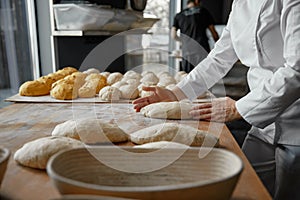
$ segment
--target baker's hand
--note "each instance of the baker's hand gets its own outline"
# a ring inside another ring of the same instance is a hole
[[[137,99],[138,100],[133,101],[134,107],[134,108],[138,113],[140,110],[140,109],[147,105],[158,102],[164,102],[177,101],[177,99],[174,93],[171,91],[170,90],[158,87],[145,87],[145,85],[142,89],[145,91],[149,91],[153,92],[153,94],[149,96]]]
[[[189,113],[194,117],[192,118],[210,121],[221,122],[227,122],[237,120],[242,118],[238,111],[237,110],[235,104],[236,101],[228,97],[224,97],[226,98],[221,98],[213,101],[209,103],[205,103],[194,106],[191,112]]]

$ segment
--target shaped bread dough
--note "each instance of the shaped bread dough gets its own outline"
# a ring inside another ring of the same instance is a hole
[[[88,80],[90,81],[86,81],[84,85],[80,88],[79,88],[78,92],[78,96],[82,98],[90,98],[95,97],[95,96],[97,93],[98,80]]]
[[[152,85],[156,85],[159,81],[158,77],[153,73],[152,72],[148,72],[150,73],[145,74],[140,81],[142,83],[148,83]]]
[[[161,77],[160,76],[159,81],[157,85],[157,86],[161,87],[165,87],[172,84],[176,84],[176,80],[171,76],[166,75],[166,76]]]
[[[118,88],[110,86],[105,86],[107,87],[102,88],[99,93],[99,98],[103,99],[101,100],[109,101],[113,101],[120,100],[121,96],[121,92]]]
[[[29,142],[25,144],[19,149],[18,149],[14,155],[14,160],[20,164],[28,167],[41,169],[45,169],[48,161],[51,156],[60,151],[63,150],[75,148],[84,147],[83,143],[77,140],[71,138],[54,136],[50,136],[50,137],[39,138],[39,139]]]
[[[196,129],[190,126],[174,123],[163,123],[165,124],[160,124],[152,126],[139,130],[135,132],[130,135],[130,140],[134,143],[139,144],[143,144],[152,142],[165,141],[170,141],[179,143],[192,146],[203,146],[203,145],[212,147],[218,145],[218,138],[213,135],[208,133],[208,132]],[[205,138],[205,143],[203,142]]]
[[[136,87],[133,85],[128,84],[120,86],[119,90],[121,91],[121,98],[126,99],[135,99],[139,96],[139,92],[137,88],[138,87]]]
[[[142,77],[141,74],[138,73],[134,71],[131,70],[127,71],[124,75],[124,80],[133,79],[135,79],[139,81]]]
[[[190,119],[193,117],[188,113],[190,112],[192,108],[192,104],[185,102],[179,102],[175,101],[177,102],[161,102],[150,104],[142,108],[140,112],[145,116],[148,117],[152,118],[169,119]]]
[[[94,68],[91,68],[86,70],[82,73],[84,73],[89,75],[94,73],[96,74],[99,74],[101,72],[99,70]]]
[[[139,148],[152,149],[169,148],[181,148],[186,149],[190,147],[187,145],[175,142],[164,141],[160,141],[158,142],[152,142],[140,145],[136,145],[132,147],[135,148]]]
[[[123,130],[119,128],[117,124],[109,123],[104,122],[99,119],[94,119],[90,118],[92,119],[87,119],[69,120],[63,123],[57,125],[52,132],[52,136],[63,136],[73,138],[82,141],[86,143],[94,143],[115,142],[124,142],[128,140],[128,136]]]
[[[108,77],[107,80],[107,84],[109,85],[113,85],[115,83],[119,81],[123,78],[123,75],[122,74],[118,72],[113,72],[115,73],[111,73]]]
[[[158,73],[157,76],[160,80],[161,78],[167,76],[171,76],[169,72],[166,71],[162,71]]]

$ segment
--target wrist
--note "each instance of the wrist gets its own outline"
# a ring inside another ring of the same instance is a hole
[[[179,90],[179,87],[175,86],[171,91],[172,92],[174,96],[177,100],[178,101],[185,99],[187,99],[187,97],[183,92],[180,88]]]

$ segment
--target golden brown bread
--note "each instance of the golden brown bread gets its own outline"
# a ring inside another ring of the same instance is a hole
[[[36,80],[32,81],[28,81],[22,84],[19,89],[19,94],[22,96],[40,96],[49,94],[49,90],[48,86],[45,82],[41,82]]]
[[[102,75],[93,73],[93,74],[88,75],[85,79],[86,82],[85,83],[79,90],[78,93],[79,97],[85,98],[94,97],[102,88],[106,86],[106,78],[103,76]]]
[[[48,74],[47,76],[43,76],[37,79],[38,80],[28,81],[26,82],[21,85],[19,89],[19,94],[22,96],[39,96],[46,95],[50,94],[50,91],[52,87],[52,84],[68,75],[72,74],[72,73],[77,71],[78,70],[72,67],[67,67],[62,69],[57,71],[58,72]]]
[[[85,79],[87,75],[81,72],[75,72],[70,75],[67,76],[60,80],[59,80],[53,84],[52,83],[52,88],[50,92],[51,97],[61,100],[67,100],[76,99],[78,96],[78,92],[79,88],[83,86],[85,82]]]
[[[65,100],[69,100],[76,99],[78,96],[78,89],[73,87],[75,85],[66,80],[62,79],[63,80],[59,80],[59,84],[57,84],[51,89],[50,93],[51,97],[56,98],[54,99]]]

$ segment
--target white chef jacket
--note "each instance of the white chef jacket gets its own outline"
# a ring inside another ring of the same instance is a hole
[[[300,33],[300,0],[235,0],[232,6],[232,10],[227,25],[224,30],[221,37],[209,55],[182,81],[177,86],[191,99],[195,98],[212,86],[226,74],[238,59],[245,65],[250,67],[247,76],[250,89],[248,94],[236,102],[236,107],[241,116],[253,126],[250,132],[271,143],[277,143],[295,145],[300,145]]]

